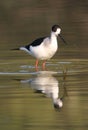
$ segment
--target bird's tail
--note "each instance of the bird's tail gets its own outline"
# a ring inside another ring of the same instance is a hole
[[[12,48],[14,49],[10,49],[13,50],[20,50],[20,48]]]

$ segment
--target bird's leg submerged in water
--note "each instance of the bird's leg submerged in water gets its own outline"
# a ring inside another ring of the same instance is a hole
[[[36,70],[38,70],[38,65],[39,61],[37,59],[35,65]]]
[[[36,71],[38,71],[38,65],[39,61],[37,59],[35,65]],[[42,68],[44,71],[45,69],[45,67],[46,61],[43,61]]]
[[[42,65],[42,69],[45,70],[46,61],[44,61]]]

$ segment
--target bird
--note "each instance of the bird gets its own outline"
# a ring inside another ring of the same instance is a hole
[[[45,37],[41,37],[36,39],[31,43],[27,45],[14,49],[11,50],[21,50],[26,52],[32,56],[36,58],[35,67],[37,70],[38,68],[39,60],[42,60],[43,61],[42,66],[43,69],[45,69],[45,67],[46,61],[50,59],[54,56],[58,49],[58,45],[57,38],[58,36],[62,39],[65,44],[67,44],[63,37],[62,37],[60,33],[61,33],[61,29],[59,25],[56,24],[52,26],[51,31],[49,36]]]

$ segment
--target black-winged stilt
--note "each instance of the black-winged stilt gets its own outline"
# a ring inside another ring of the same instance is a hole
[[[53,25],[51,31],[50,36],[48,37],[42,37],[35,40],[30,44],[29,44],[25,46],[14,49],[12,50],[22,50],[28,53],[34,57],[36,58],[36,62],[35,65],[36,69],[38,68],[38,64],[39,60],[43,60],[44,61],[42,65],[43,70],[45,67],[46,60],[47,60],[53,57],[56,52],[58,48],[57,37],[58,36],[62,39],[65,44],[66,42],[60,34],[61,30],[60,26],[58,25]]]

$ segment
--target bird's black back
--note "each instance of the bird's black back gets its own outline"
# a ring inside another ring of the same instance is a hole
[[[30,50],[30,46],[37,46],[41,44],[43,42],[44,38],[47,38],[45,37],[41,37],[43,38],[39,38],[35,40],[30,44],[25,46],[26,49]]]

